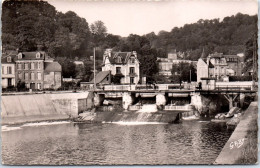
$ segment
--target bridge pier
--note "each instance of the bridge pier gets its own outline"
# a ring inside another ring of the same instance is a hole
[[[105,96],[104,94],[100,94],[94,93],[94,106],[97,106],[95,107],[102,105],[104,100]]]
[[[245,100],[245,94],[244,93],[240,93],[239,98],[240,108],[244,106],[243,105]]]
[[[233,95],[235,96],[227,94],[225,95],[224,96],[229,103],[229,111],[233,106],[234,108],[234,102],[236,98],[237,98],[239,94]]]

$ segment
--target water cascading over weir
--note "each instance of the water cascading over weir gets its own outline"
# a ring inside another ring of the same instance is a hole
[[[103,99],[104,95],[100,95],[96,94],[94,100],[98,101],[100,101],[95,103],[95,104],[100,106],[96,108],[96,111],[91,115],[95,116],[93,117],[93,121],[109,123],[130,124],[139,124],[146,123],[150,124],[155,123],[175,123],[179,121],[181,114],[180,112],[172,111],[166,111],[160,110],[160,105],[165,105],[166,101],[165,97],[163,95],[159,94],[153,98],[148,98],[143,102],[147,102],[146,104],[138,105],[135,106],[136,109],[129,110],[130,105],[131,105],[135,102],[136,98],[136,97],[128,93],[124,93],[122,97],[121,101],[118,99],[114,99],[114,102],[109,103],[114,105],[116,101],[120,101],[121,105],[122,105],[121,108],[107,108],[112,106],[110,106],[104,105],[103,102],[108,100],[110,99]],[[152,102],[154,104],[149,104]]]

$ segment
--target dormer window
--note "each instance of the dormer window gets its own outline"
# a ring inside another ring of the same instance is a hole
[[[117,58],[117,61],[118,63],[122,63],[122,59],[119,55]]]
[[[8,57],[7,58],[7,62],[11,62],[12,61],[10,56]]]
[[[19,53],[18,55],[18,59],[22,59],[22,53]]]
[[[133,57],[131,57],[130,61],[131,63],[135,63],[135,58]]]
[[[36,58],[40,58],[41,54],[39,52],[36,54]]]

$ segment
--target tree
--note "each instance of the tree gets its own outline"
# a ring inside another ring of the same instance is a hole
[[[173,64],[172,71],[171,71],[172,73],[171,80],[176,83],[181,83],[182,81],[191,82],[191,80],[194,81],[196,81],[196,70],[192,64],[182,62],[178,64]]]
[[[76,76],[76,67],[74,63],[70,59],[62,57],[58,57],[56,60],[61,64],[62,68],[62,76],[65,78],[71,78],[69,77],[75,78]]]
[[[258,62],[257,45],[258,47],[257,40],[257,32],[254,32],[251,37],[245,44],[246,49],[245,52],[245,61],[244,59],[245,65],[243,71],[243,73],[247,73],[252,70],[253,70],[253,80],[258,81]]]
[[[95,46],[101,46],[103,41],[107,35],[107,29],[103,22],[99,20],[97,21],[96,21],[90,25],[90,30],[92,34],[93,39],[92,40]]]

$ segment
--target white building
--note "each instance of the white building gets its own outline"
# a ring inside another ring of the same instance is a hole
[[[2,66],[2,88],[6,88],[11,86],[15,86],[16,85],[15,78],[15,63],[14,59],[15,55],[14,56],[10,55],[9,55],[5,57],[4,56],[1,60]]]
[[[112,53],[112,51],[111,49],[107,49],[104,54],[103,58],[103,62],[102,71],[110,71],[112,76],[117,76],[121,78],[120,81],[121,84],[136,84],[139,82],[140,78],[140,63],[137,58],[137,54],[135,51],[131,52],[118,52]]]

